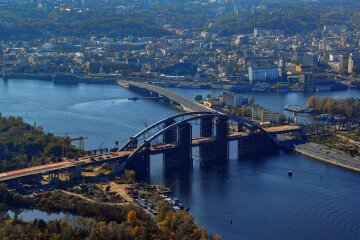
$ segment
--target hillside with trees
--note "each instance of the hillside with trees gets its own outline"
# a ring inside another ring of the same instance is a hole
[[[50,133],[45,133],[41,127],[31,125],[24,122],[21,118],[15,117],[3,117],[0,113],[0,172],[8,171],[12,170],[54,162],[61,160],[62,150],[64,144],[68,147],[69,156],[74,156],[79,153],[80,150],[70,145],[70,143],[61,137],[57,137]]]
[[[221,36],[229,36],[241,33],[251,33],[254,28],[277,29],[284,30],[285,34],[306,33],[321,29],[324,25],[341,24],[348,23],[358,27],[360,22],[358,21],[360,3],[353,1],[347,3],[337,4],[329,4],[321,1],[319,2],[303,2],[305,1],[290,2],[286,1],[282,2],[270,1],[257,8],[237,14],[231,13],[217,18],[212,26],[209,30],[213,32],[217,33]]]
[[[0,39],[6,40],[11,39],[31,39],[43,36],[62,36],[85,37],[95,36],[104,37],[125,37],[129,36],[142,37],[153,37],[166,36],[171,34],[155,23],[153,16],[146,14],[135,13],[124,16],[117,15],[113,10],[103,7],[91,10],[81,12],[75,11],[65,11],[61,9],[55,9],[49,12],[44,11],[34,8],[6,7],[0,10]]]

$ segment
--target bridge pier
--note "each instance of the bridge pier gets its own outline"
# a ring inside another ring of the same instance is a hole
[[[242,138],[238,140],[238,155],[239,157],[244,155],[255,154],[266,152],[274,151],[274,150],[278,149],[278,147],[266,134],[259,132],[254,131],[253,134],[250,135],[246,137]]]
[[[237,124],[238,128],[238,132],[244,132],[245,131],[245,127],[244,123],[240,122],[242,123],[239,123]]]
[[[129,90],[133,91],[146,96],[151,96],[151,91],[147,90],[146,88],[142,88],[134,85],[133,84],[129,84]]]
[[[177,129],[172,129],[170,130],[165,132],[163,136],[163,142],[166,143],[176,143],[177,139]],[[164,128],[168,127],[177,122],[173,119],[169,119],[165,121],[164,124],[163,128]]]
[[[163,155],[165,169],[169,170],[172,169],[176,168],[187,169],[191,168],[193,166],[192,157],[192,125],[189,123],[184,123],[180,125],[179,125],[177,131],[178,129],[177,144],[175,148],[175,149],[170,152]]]
[[[57,182],[59,179],[59,173],[57,172],[51,172],[53,173],[49,173],[48,177],[49,177],[50,182]]]
[[[21,183],[19,179],[14,179],[16,180],[12,180],[6,183],[6,185],[9,187],[7,188],[12,188],[18,190],[21,188]]]
[[[225,160],[227,160],[229,151],[227,138],[228,134],[228,117],[218,117],[215,122],[215,127],[216,131],[215,140],[214,142],[207,145],[201,146],[199,148],[200,157],[203,162],[219,162]],[[201,125],[201,137],[209,137],[213,136],[213,119],[209,116],[210,120],[205,118]]]
[[[200,136],[203,137],[211,137],[213,136],[214,128],[214,121],[213,117],[210,116],[208,117],[201,118],[200,123]],[[213,154],[214,144],[210,144],[208,145],[200,146],[199,149],[199,154],[202,160],[207,161],[214,160],[215,156]]]
[[[152,91],[150,91],[150,95],[153,97],[160,97],[159,93]]]
[[[216,146],[217,158],[220,160],[225,160],[228,158],[229,152],[229,148],[227,139],[229,130],[228,123],[228,118],[226,117],[219,117],[216,122]]]
[[[71,171],[70,176],[71,180],[77,180],[81,178],[82,176],[82,171],[80,166],[75,166],[75,167],[71,169]]]
[[[134,170],[136,173],[136,178],[139,179],[148,178],[146,177],[150,176],[150,143],[147,143],[144,149],[136,155],[132,161],[127,164],[126,169]]]
[[[213,117],[209,116],[207,117],[205,117],[201,118],[200,123],[200,136],[203,137],[209,137],[213,136],[213,132],[214,128],[213,123]]]
[[[163,104],[167,105],[171,105],[171,99],[167,98],[168,97],[163,96],[161,100]]]

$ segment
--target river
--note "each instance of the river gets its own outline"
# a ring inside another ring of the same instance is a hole
[[[232,144],[230,160],[216,166],[202,166],[196,149],[194,149],[194,169],[169,175],[163,172],[161,156],[153,156],[151,162],[151,183],[165,184],[173,189],[176,196],[185,204],[190,206],[190,210],[198,223],[205,226],[211,233],[218,233],[227,239],[360,239],[360,190],[358,186],[360,179],[360,174],[329,165],[300,155],[280,153],[263,157],[238,159],[234,144]],[[86,148],[112,147],[117,139],[121,143],[147,125],[177,112],[154,101],[145,100],[131,101],[126,99],[137,95],[116,85],[93,85],[89,84],[69,85],[60,85],[49,82],[32,80],[0,80],[0,111],[5,115],[22,116],[28,123],[40,125],[46,130],[58,135],[85,136],[89,138],[86,142]],[[305,93],[253,93],[258,103],[281,112],[284,104],[305,104],[307,96]],[[221,94],[218,90],[202,90],[174,89],[179,93],[191,98],[198,94]],[[328,92],[314,93],[322,96],[347,97],[351,96],[360,97],[360,91],[348,90],[339,92]],[[292,170],[294,174],[290,179],[287,175],[288,170]]]

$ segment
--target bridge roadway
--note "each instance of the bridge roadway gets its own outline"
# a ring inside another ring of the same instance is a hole
[[[188,99],[167,89],[151,84],[133,81],[123,81],[119,80],[118,84],[124,87],[129,87],[130,85],[145,89],[149,91],[155,92],[162,96],[164,96],[168,98],[182,106],[185,111],[190,112],[217,112],[215,111],[195,102]],[[263,128],[269,133],[274,134],[279,134],[293,132],[302,130],[302,126],[284,125],[286,126],[280,126],[267,128]]]
[[[65,159],[61,162],[53,163],[32,167],[0,173],[0,183],[18,179],[47,174],[58,172],[66,171],[70,171],[78,167],[85,167],[99,165],[110,162],[118,160],[124,160],[129,157],[134,150],[123,150],[123,151],[100,154],[95,157],[88,156],[79,158],[77,160],[71,159]],[[170,144],[163,143],[159,144],[152,144],[150,148],[150,153],[154,155],[155,154],[166,153],[164,152],[170,151],[177,146],[174,144]],[[196,147],[205,145],[215,141],[215,135],[210,137],[198,137],[192,139],[192,147]],[[228,141],[234,141],[248,136],[250,134],[246,132],[231,132],[228,136]],[[296,130],[297,128],[293,128],[284,126],[285,128],[278,127],[272,128],[268,128],[268,133],[281,133],[285,130]]]
[[[169,99],[177,103],[182,106],[185,111],[190,112],[211,112],[212,110],[206,107],[188,99],[182,96],[164,88],[154,85],[146,83],[131,81],[118,81],[118,84],[122,86],[130,86],[130,85],[149,90],[150,91],[155,92],[162,96],[164,96]]]
[[[42,165],[6,172],[0,173],[0,182],[7,182],[16,179],[24,179],[28,177],[32,177],[38,175],[43,175],[57,172],[70,171],[78,167],[85,167],[99,165],[117,160],[124,160],[131,155],[134,150],[123,150],[125,151],[106,153],[97,155],[94,157],[89,156],[78,158],[77,160],[69,159],[65,159],[61,162],[53,163]],[[170,151],[177,146],[174,144],[166,144],[163,143],[151,145],[150,152],[152,155]],[[200,137],[192,139],[192,146],[194,147],[208,144],[216,140],[213,135],[212,137]],[[235,132],[228,135],[228,141],[238,140],[249,135],[245,132]]]

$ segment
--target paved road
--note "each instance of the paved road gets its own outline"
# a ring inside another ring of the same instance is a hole
[[[347,168],[358,171],[360,171],[360,159],[356,157],[352,157],[344,153],[326,148],[325,146],[310,142],[305,144],[297,145],[295,148],[296,151],[314,158],[327,162]]]
[[[164,96],[176,102],[181,105],[184,109],[185,111],[192,112],[211,112],[212,110],[201,105],[182,96],[175,93],[171,91],[155,85],[145,83],[130,81],[126,81],[127,84],[147,89],[151,91],[156,92],[162,96]]]
[[[57,163],[48,164],[27,168],[6,172],[0,173],[0,182],[3,182],[19,178],[37,175],[38,174],[44,174],[59,171],[63,171],[71,169],[77,166],[85,166],[94,162],[99,162],[98,164],[111,161],[115,159],[123,158],[129,156],[133,151],[123,151],[121,152],[117,152],[108,154],[104,154],[100,155],[93,160],[89,157],[83,157],[78,159],[78,161],[69,160],[65,160],[61,162]]]

